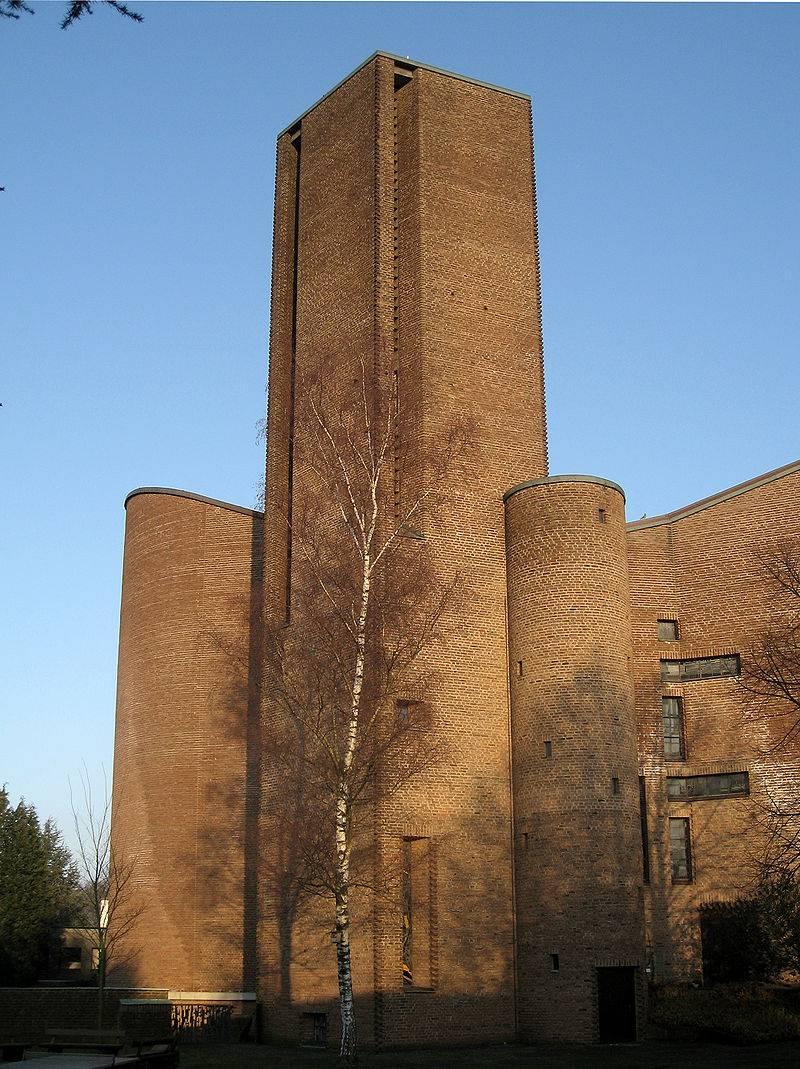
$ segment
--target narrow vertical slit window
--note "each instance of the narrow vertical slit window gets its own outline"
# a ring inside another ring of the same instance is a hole
[[[646,785],[644,776],[639,776],[639,803],[643,869],[643,883],[650,884],[649,834],[647,811]]]
[[[413,957],[413,913],[411,840],[404,839],[402,849],[402,976],[404,985],[413,985],[412,961]]]
[[[432,984],[431,955],[431,859],[430,840],[426,838],[404,838],[402,846],[402,976],[404,987],[430,988]]]
[[[552,740],[544,740],[544,756],[547,760],[552,757]]]
[[[693,864],[689,818],[680,817],[678,818],[669,818],[669,832],[672,880],[673,884],[693,882]]]
[[[685,746],[683,712],[683,701],[680,697],[672,696],[663,696],[662,700],[663,746],[665,760],[678,761],[685,759]]]
[[[559,954],[555,953],[550,953],[550,959],[551,969],[554,973],[560,971],[560,961]]]
[[[615,796],[620,794],[620,782],[619,777],[615,776],[612,779],[612,792]]]

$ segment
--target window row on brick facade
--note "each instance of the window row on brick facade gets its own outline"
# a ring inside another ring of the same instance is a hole
[[[749,794],[749,776],[747,772],[734,772],[728,773],[675,777],[667,778],[667,796],[672,800],[710,799]]]
[[[736,676],[740,675],[740,659],[738,654],[724,656],[676,660],[666,659],[661,659],[661,680],[667,682],[683,682],[696,680]]]

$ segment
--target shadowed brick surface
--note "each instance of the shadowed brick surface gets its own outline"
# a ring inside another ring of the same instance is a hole
[[[445,581],[461,576],[462,595],[444,620],[444,641],[426,653],[433,719],[448,744],[448,760],[383,802],[369,829],[376,863],[396,872],[403,838],[425,838],[424,900],[425,986],[402,985],[400,906],[358,892],[354,904],[354,980],[361,1038],[375,1046],[531,1038],[598,1039],[598,967],[634,968],[638,1019],[642,1026],[645,964],[660,978],[697,973],[700,966],[698,905],[741,890],[760,841],[753,817],[765,794],[791,791],[800,767],[796,750],[768,756],[774,738],[764,725],[744,724],[735,679],[662,684],[660,659],[742,655],[775,610],[752,550],[800,533],[800,465],[794,465],[666,517],[625,525],[623,496],[613,483],[581,476],[548,477],[531,119],[528,99],[378,53],[300,119],[278,139],[271,312],[265,515],[172,491],[136,493],[127,504],[115,766],[115,834],[137,863],[137,890],[148,911],[131,942],[127,983],[193,992],[258,990],[271,1034],[297,1039],[309,1025],[302,1014],[327,1012],[334,1039],[336,982],[328,904],[307,909],[284,944],[270,882],[279,866],[274,833],[277,781],[264,740],[279,714],[260,678],[259,621],[284,622],[295,560],[290,535],[292,514],[310,505],[309,477],[293,459],[292,430],[299,389],[325,365],[337,388],[346,391],[362,358],[382,406],[396,381],[401,410],[394,491],[398,511],[412,498],[454,418],[469,426],[474,445],[469,472],[442,509],[420,515],[418,546]],[[666,777],[716,772],[749,771],[752,796],[681,803],[667,801]],[[695,881],[672,884],[667,830],[670,815],[690,819]],[[686,755],[679,763],[664,760],[661,698],[670,694],[684,699]],[[638,776],[645,784],[650,882],[644,887]],[[679,640],[659,642],[657,620],[676,621]]]

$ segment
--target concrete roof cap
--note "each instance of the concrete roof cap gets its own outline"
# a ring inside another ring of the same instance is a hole
[[[183,498],[199,502],[239,513],[244,515],[259,516],[263,515],[260,510],[252,509],[191,492],[172,488],[147,486],[134,489],[126,496],[123,507],[127,508],[128,503],[133,497],[141,495],[165,495]]]
[[[633,531],[672,523],[781,478],[800,471],[800,460],[797,460],[707,497],[668,513],[629,522],[626,528]]]
[[[291,130],[321,103],[336,91],[364,67],[378,57],[386,58],[411,69],[421,69],[528,101],[531,99],[529,95],[518,91],[509,89],[427,64],[419,62],[381,50],[377,50],[368,57],[353,70],[285,127],[278,136],[279,138]]]
[[[624,502],[625,498],[625,492],[619,484],[601,477],[578,474],[564,474],[529,480],[515,485],[504,493],[502,500],[506,501],[513,495],[528,488],[559,483],[591,483],[612,489],[620,493]]]

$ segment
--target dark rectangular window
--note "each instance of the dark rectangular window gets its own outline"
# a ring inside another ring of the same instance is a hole
[[[325,1047],[327,1043],[327,1014],[319,1012],[302,1013],[301,1024],[301,1043],[306,1046]]]
[[[559,955],[555,953],[550,954],[551,967],[552,971],[556,972],[560,970],[560,962]]]
[[[690,830],[690,823],[689,818],[669,818],[669,829],[672,883],[692,883],[693,875]]]
[[[422,702],[412,699],[397,699],[395,705],[395,713],[398,724],[413,729],[422,730],[431,726],[430,708]]]
[[[677,641],[679,637],[677,621],[673,620],[659,619],[657,623],[659,641]]]
[[[641,834],[643,861],[643,882],[648,885],[650,881],[649,846],[649,835],[647,814],[646,793],[646,789],[644,776],[639,776],[639,797]]]
[[[548,759],[552,757],[552,740],[544,740],[544,757]]]
[[[668,798],[679,801],[698,799],[720,798],[749,794],[749,776],[747,772],[731,772],[733,773],[713,774],[684,777],[671,777],[667,778]]]
[[[739,654],[719,657],[707,658],[696,658],[684,660],[661,660],[661,679],[666,682],[681,682],[695,680],[736,676],[740,674],[740,661]]]
[[[685,759],[685,751],[683,717],[683,701],[680,697],[668,696],[662,697],[663,749],[666,760],[675,761]]]
[[[612,777],[612,793],[616,795],[620,794],[620,782],[619,778],[615,776],[616,777]]]

